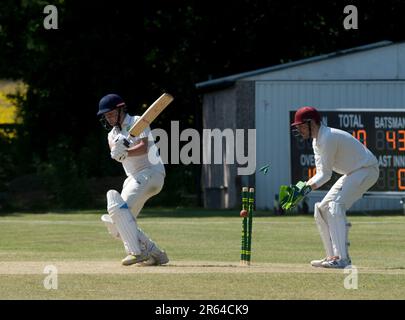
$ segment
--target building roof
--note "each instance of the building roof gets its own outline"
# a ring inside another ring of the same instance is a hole
[[[334,58],[342,56],[383,47],[395,44],[388,40],[343,50],[336,51],[331,53],[308,58],[303,59],[287,63],[272,66],[255,70],[232,75],[215,79],[197,83],[196,88],[201,90],[212,89],[218,89],[227,87],[231,86],[238,80],[263,74],[281,70],[298,66],[306,64]]]

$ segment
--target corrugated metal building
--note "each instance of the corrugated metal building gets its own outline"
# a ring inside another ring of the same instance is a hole
[[[199,83],[196,86],[203,96],[203,128],[256,128],[257,141],[256,150],[257,168],[267,163],[271,164],[269,175],[264,175],[256,171],[256,175],[249,177],[239,176],[235,173],[237,165],[203,165],[202,179],[204,196],[204,206],[209,207],[233,208],[240,204],[240,187],[248,182],[255,185],[257,190],[256,203],[258,209],[273,209],[273,202],[280,185],[292,183],[290,175],[290,138],[289,113],[304,105],[311,105],[323,110],[330,110],[346,108],[367,109],[405,109],[405,43],[393,43],[388,40],[377,43],[262,69]],[[353,206],[352,210],[365,210],[396,209],[402,207],[398,199],[364,198]],[[310,198],[310,207],[323,196],[325,192],[314,192]]]

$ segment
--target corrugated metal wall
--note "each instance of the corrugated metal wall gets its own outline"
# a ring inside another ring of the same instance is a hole
[[[291,184],[289,161],[290,163],[290,143],[291,133],[289,123],[289,111],[295,110],[304,105],[311,105],[323,110],[332,109],[352,108],[366,109],[370,108],[381,109],[387,108],[405,109],[405,81],[257,81],[255,94],[257,141],[257,168],[269,162],[271,166],[268,174],[256,173],[257,203],[257,209],[273,209],[274,198],[281,184]],[[403,207],[398,200],[388,199],[361,199],[350,210],[370,210],[399,209]],[[321,200],[321,195],[310,198],[309,204],[311,212],[314,202]]]
[[[212,92],[205,94],[203,98],[203,129],[213,129],[217,128],[221,130],[226,128],[233,127],[236,122],[236,88],[231,88],[223,90]],[[229,188],[228,180],[226,175],[227,169],[224,164],[202,164],[202,181],[204,196],[204,207],[209,208],[227,208],[229,205]]]
[[[231,129],[235,132],[236,129],[245,129],[245,143],[244,150],[247,151],[247,129],[255,129],[255,105],[254,101],[255,93],[254,82],[241,81],[231,88],[211,92],[204,94],[203,101],[203,129]],[[252,186],[254,183],[254,175],[248,176],[238,176],[237,173],[238,164],[211,164],[202,164],[202,184],[204,195],[204,207],[209,208],[233,208],[240,207],[240,192],[242,185],[248,185]],[[225,142],[223,145],[223,159],[225,159]],[[203,148],[207,147],[205,144]]]

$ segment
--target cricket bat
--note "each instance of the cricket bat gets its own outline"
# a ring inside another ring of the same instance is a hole
[[[130,135],[134,137],[140,135],[144,131],[146,127],[150,125],[165,108],[172,102],[174,98],[169,93],[164,93],[151,105],[137,121],[131,128],[129,131]]]
[[[129,139],[132,135],[134,137],[140,135],[144,131],[146,127],[150,125],[157,117],[173,100],[173,96],[167,93],[163,93],[143,114],[131,128],[130,128],[128,137],[126,142],[125,140],[124,143],[129,148]]]

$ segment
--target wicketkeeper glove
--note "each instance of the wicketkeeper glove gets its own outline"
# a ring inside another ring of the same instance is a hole
[[[291,186],[281,185],[279,193],[279,199],[280,205],[283,210],[291,210],[296,207],[296,206],[306,195],[312,191],[312,188],[303,181],[299,181],[296,185],[289,185]]]

